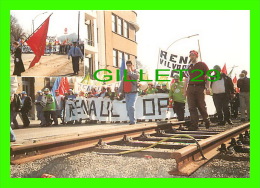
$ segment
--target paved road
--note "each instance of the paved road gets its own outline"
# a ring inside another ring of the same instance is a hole
[[[21,75],[24,76],[33,76],[31,77],[40,76],[74,76],[73,74],[72,63],[70,59],[69,61],[67,55],[57,55],[55,54],[42,56],[39,62],[35,64],[35,66],[29,69],[29,66],[35,55],[33,54],[22,54],[22,57],[26,71]],[[80,68],[79,75],[76,76],[84,76],[84,62],[80,62]],[[11,62],[10,73],[12,75],[14,67],[14,65],[12,57],[10,57]]]

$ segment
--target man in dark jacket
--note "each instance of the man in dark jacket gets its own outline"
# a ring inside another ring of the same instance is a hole
[[[13,53],[14,53],[13,59],[14,57],[14,70],[13,75],[21,76],[21,73],[24,72],[25,72],[25,70],[23,62],[21,57],[22,53],[22,51],[20,47],[19,48],[19,44],[18,42],[14,42],[13,45],[14,49]]]
[[[230,114],[229,105],[228,107],[231,98],[234,98],[234,86],[231,78],[226,75],[227,74],[221,73],[220,75],[220,79],[216,81],[212,81],[211,84],[211,89],[212,89],[214,105],[215,105],[218,117],[218,121],[219,121],[218,125],[224,125],[227,123],[226,122],[231,125],[233,124],[233,123],[230,118]],[[221,67],[217,65],[212,68],[218,71],[221,72]],[[213,77],[212,80],[214,80]],[[224,113],[224,117],[223,115]]]
[[[240,104],[241,120],[242,122],[246,120],[245,113],[245,109],[247,112],[247,120],[250,121],[250,80],[247,76],[247,71],[243,70],[239,76],[241,78],[239,78],[237,83],[237,87],[240,88],[240,92],[239,96]]]
[[[21,101],[22,99],[22,106],[21,111],[23,123],[24,128],[25,127],[29,127],[30,123],[30,121],[28,117],[29,110],[30,111],[32,108],[32,100],[30,96],[27,96],[27,94],[24,90],[21,94],[22,94]]]
[[[10,113],[11,111],[10,115],[11,123],[13,122],[13,127],[14,125],[13,129],[17,129],[19,128],[18,123],[16,119],[16,117],[18,113],[19,112],[20,112],[22,105],[22,103],[19,95],[15,94],[12,94],[11,98],[10,109]]]

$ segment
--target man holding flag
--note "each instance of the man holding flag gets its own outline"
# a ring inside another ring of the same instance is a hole
[[[125,81],[126,78],[122,77],[122,74],[121,77],[122,79],[120,84],[119,91],[120,93],[124,93],[125,94],[126,106],[128,116],[130,120],[130,125],[136,124],[135,113],[135,103],[137,99],[138,93],[138,86],[137,81],[139,78],[139,74],[136,69],[135,70],[131,60],[129,60],[126,62],[127,72],[127,80],[129,80],[130,81]],[[124,58],[123,56],[121,68],[123,65],[124,67]]]

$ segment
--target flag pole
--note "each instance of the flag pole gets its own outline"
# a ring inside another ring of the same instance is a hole
[[[51,13],[42,23],[32,34],[28,37],[27,38],[24,42],[25,43],[37,30],[38,32],[38,30],[45,22],[53,13]]]
[[[79,37],[80,23],[80,10],[78,13],[78,46],[79,44]]]
[[[198,40],[198,44],[200,57],[201,61],[202,61],[201,51],[200,47],[199,38]]]

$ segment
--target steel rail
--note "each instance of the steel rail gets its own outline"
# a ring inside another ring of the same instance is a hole
[[[188,176],[192,174],[194,172],[201,166],[207,162],[219,153],[218,149],[220,145],[224,143],[228,143],[231,139],[235,137],[249,129],[250,123],[246,123],[228,130],[203,140],[199,141],[199,143],[202,149],[202,151],[206,159],[202,159],[202,158],[196,145],[192,144],[188,146],[173,152],[171,158],[175,159],[177,164],[177,168],[169,172],[170,175],[177,175]]]

